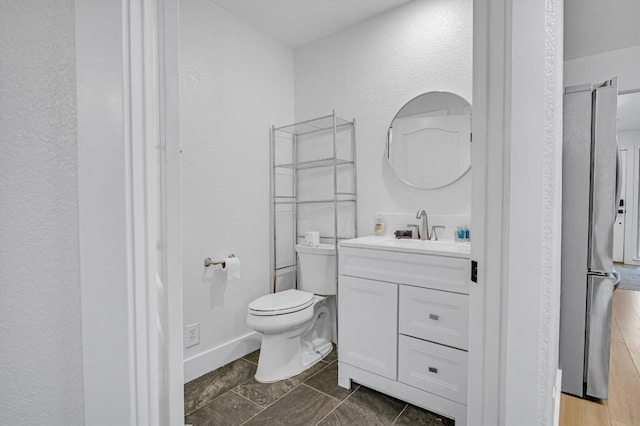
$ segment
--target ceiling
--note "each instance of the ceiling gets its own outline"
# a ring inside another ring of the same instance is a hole
[[[640,44],[640,0],[615,0],[611,1],[597,0],[564,0],[564,60],[583,57]]]
[[[295,48],[324,37],[411,1],[412,0],[209,0],[288,46]],[[564,17],[565,31],[564,54],[565,60],[583,57],[640,44],[640,0],[564,0]]]
[[[270,35],[284,44],[294,48],[322,38],[406,3],[412,0],[209,0],[213,3],[223,8],[261,31]]]
[[[313,42],[407,3],[413,0],[208,0],[286,45],[293,48]],[[594,0],[564,0],[564,59],[568,60],[624,48],[640,44],[640,0],[616,0],[612,1]],[[621,104],[619,125],[622,129],[640,129],[640,93],[621,97]]]

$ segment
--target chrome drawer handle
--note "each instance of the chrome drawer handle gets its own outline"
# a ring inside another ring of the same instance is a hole
[[[438,320],[439,318],[439,316],[435,314],[429,314],[429,318],[433,320]]]
[[[434,367],[428,367],[428,371],[431,373],[435,373],[436,374],[438,373],[438,369]]]

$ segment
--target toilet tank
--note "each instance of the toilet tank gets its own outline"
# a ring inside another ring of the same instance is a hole
[[[314,247],[298,244],[296,248],[299,260],[299,269],[301,281],[298,289],[320,295],[335,295],[337,290],[336,277],[336,247],[332,244],[324,244]]]

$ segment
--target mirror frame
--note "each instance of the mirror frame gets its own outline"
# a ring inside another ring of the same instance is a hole
[[[394,122],[402,110],[413,101],[423,96],[434,93],[453,95],[465,102],[472,110],[472,104],[465,98],[455,93],[446,91],[429,91],[417,95],[404,104],[396,113],[390,122],[387,128],[387,133],[384,152],[385,162],[393,172],[394,175],[401,181],[412,188],[429,190],[440,189],[446,187],[455,183],[468,174],[471,168],[471,160],[469,163],[469,167],[455,179],[443,185],[437,186],[422,186],[409,182],[399,175],[399,174],[389,160],[389,146],[391,129]],[[472,112],[470,114],[470,122],[473,118]]]

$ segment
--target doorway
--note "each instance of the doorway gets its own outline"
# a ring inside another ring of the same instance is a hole
[[[619,206],[614,229],[614,261],[630,265],[640,265],[640,250],[638,228],[640,208],[640,89],[620,91],[618,99],[618,140],[621,152],[622,166],[622,199]]]

